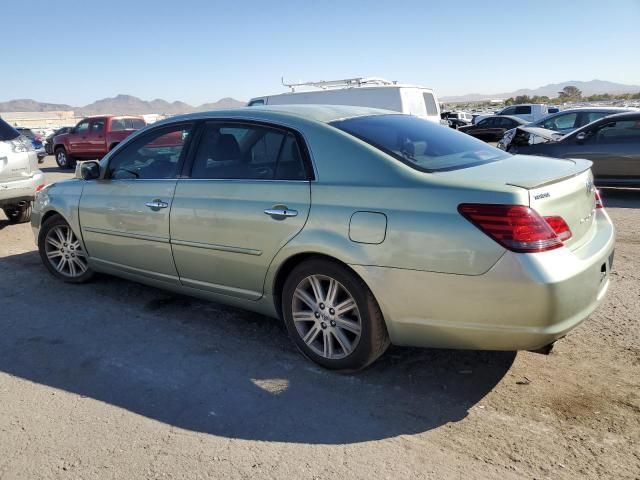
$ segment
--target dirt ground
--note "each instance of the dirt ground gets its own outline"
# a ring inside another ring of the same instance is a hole
[[[527,352],[473,352],[392,348],[372,367],[356,376],[324,372],[301,357],[276,320],[101,275],[88,285],[70,286],[57,282],[40,264],[29,225],[9,226],[0,212],[0,457],[0,479],[207,478],[230,479],[255,478],[317,479],[334,478],[391,479],[420,478],[639,479],[640,467],[640,191],[606,191],[604,200],[619,232],[611,288],[605,303],[592,317],[558,344],[550,357]],[[50,156],[43,167],[50,181],[71,175],[58,171]]]

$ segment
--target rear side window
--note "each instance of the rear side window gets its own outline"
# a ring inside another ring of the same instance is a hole
[[[434,172],[461,169],[498,160],[509,157],[508,153],[504,152],[470,136],[411,115],[387,115],[365,116],[332,122],[331,125],[362,140],[415,169],[425,172]]]
[[[573,128],[577,127],[576,122],[578,115],[577,113],[568,113],[555,116],[544,121],[541,125],[544,128],[553,130],[557,130]]]
[[[134,118],[117,118],[112,120],[111,131],[136,130],[140,129],[147,125],[145,123],[142,119]]]
[[[0,118],[0,141],[12,140],[18,137],[20,134],[18,131],[5,121]]]
[[[259,99],[257,100],[251,101],[248,106],[253,106],[264,105],[265,103],[264,99]]]
[[[517,115],[522,114],[531,114],[532,110],[532,107],[530,106],[516,106],[515,108],[515,112],[513,112]]]
[[[198,179],[236,179],[259,180],[306,180],[307,176],[303,159],[295,136],[289,132],[260,125],[228,124],[221,122],[208,122],[205,127],[196,152],[191,177]]]
[[[423,94],[427,115],[431,116],[435,116],[438,115],[438,109],[433,94],[427,92],[423,93]]]

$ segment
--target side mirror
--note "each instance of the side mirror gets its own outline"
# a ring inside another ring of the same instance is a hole
[[[100,176],[100,165],[98,161],[94,161],[90,161],[78,162],[76,166],[75,178],[82,179],[86,181],[98,179]]]
[[[576,139],[577,143],[582,143],[586,140],[587,136],[585,132],[581,132],[576,135]]]

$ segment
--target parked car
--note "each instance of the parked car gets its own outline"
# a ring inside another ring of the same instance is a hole
[[[311,82],[290,86],[294,88],[318,88],[314,91],[290,92],[274,95],[253,98],[248,102],[248,106],[267,105],[315,104],[347,105],[386,109],[402,113],[414,115],[437,123],[441,121],[439,103],[433,90],[426,87],[402,84],[378,78],[355,78],[350,79],[331,81]]]
[[[49,155],[53,155],[54,153],[53,149],[54,145],[53,144],[53,140],[55,136],[70,132],[74,127],[65,126],[67,127],[62,127],[56,130],[47,136],[44,143],[45,152]]]
[[[461,112],[455,111],[453,112],[447,112],[446,116],[445,118],[449,120],[453,119],[460,120],[466,123],[467,124],[471,124],[473,120],[473,115],[469,113],[465,112]]]
[[[592,170],[598,186],[640,186],[640,112],[631,112],[608,116],[587,125],[565,136],[558,137],[557,132],[541,129],[518,128],[509,148],[510,153],[546,156],[562,158],[576,158],[587,159],[593,162]]]
[[[41,137],[35,134],[31,129],[22,127],[16,127],[16,130],[22,135],[28,138],[32,145],[37,155],[38,163],[42,163],[46,154],[42,141]]]
[[[465,120],[454,118],[450,118],[446,119],[446,124],[451,128],[458,129],[461,127],[465,127],[470,125],[470,123],[465,121]]]
[[[31,140],[0,118],[0,206],[3,210],[10,223],[17,223],[28,222],[31,216],[32,204],[36,191],[44,186],[44,175],[38,168],[38,159]]]
[[[493,115],[479,121],[476,125],[462,126],[458,128],[459,131],[475,137],[485,141],[498,141],[504,136],[505,132],[518,126],[527,124],[527,122],[517,117],[504,116],[500,115]]]
[[[199,113],[167,119],[131,136],[99,161],[84,162],[76,168],[76,179],[51,184],[38,194],[32,220],[43,264],[56,278],[73,284],[87,281],[99,271],[282,318],[295,344],[308,357],[328,369],[361,369],[381,355],[390,343],[410,346],[504,350],[537,349],[547,346],[583,321],[605,297],[614,246],[614,228],[604,209],[599,208],[588,161],[513,156],[466,135],[413,116],[369,108],[306,105],[302,106],[260,107]]]
[[[97,116],[83,119],[68,132],[55,136],[53,140],[53,149],[57,163],[60,168],[74,168],[77,159],[97,159],[101,158],[132,133],[146,125],[142,117],[126,116]]]
[[[609,107],[585,107],[581,108],[569,109],[558,113],[547,116],[538,121],[528,124],[529,127],[538,127],[567,134],[579,128],[603,117],[617,113],[622,113],[637,110],[631,108]],[[497,147],[506,151],[515,133],[515,129],[507,131],[498,143]]]
[[[518,105],[513,105],[505,107],[495,113],[498,115],[503,115],[519,117],[528,122],[534,122],[548,115],[549,113],[549,107],[544,104],[520,104]]]

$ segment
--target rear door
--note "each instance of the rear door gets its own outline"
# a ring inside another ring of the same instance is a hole
[[[180,179],[177,184],[171,214],[171,239],[173,254],[182,284],[190,287],[235,297],[255,300],[262,296],[265,276],[270,263],[278,251],[301,230],[306,221],[310,206],[310,180],[312,176],[308,155],[300,137],[296,133],[277,127],[261,124],[215,121],[204,124],[194,157],[189,179]]]
[[[85,244],[92,261],[104,267],[144,276],[170,283],[179,284],[171,250],[169,231],[169,215],[177,180],[188,146],[193,123],[187,122],[156,128],[130,143],[110,158],[103,179],[86,182],[80,202],[79,212],[81,229]]]

